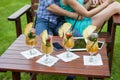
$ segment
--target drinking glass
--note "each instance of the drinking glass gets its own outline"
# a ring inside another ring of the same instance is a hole
[[[63,40],[63,44],[67,51],[67,55],[65,56],[68,58],[73,56],[71,55],[70,54],[70,49],[74,47],[74,43],[73,32],[71,31],[68,31],[64,32]]]
[[[47,64],[52,62],[50,58],[49,59],[49,55],[53,52],[53,48],[52,39],[53,35],[51,34],[49,34],[47,39],[46,40],[46,44],[42,42],[41,45],[41,51],[44,55],[45,53],[46,58],[45,58],[44,62]]]
[[[87,40],[86,48],[88,53],[89,51],[90,57],[89,62],[93,62],[94,60],[93,55],[97,54],[98,50],[98,41],[97,37],[93,37],[99,34],[95,33],[94,33],[91,35],[90,36]]]
[[[31,47],[30,54],[32,55],[36,53],[33,49],[36,45],[37,44],[36,37],[35,33],[31,32],[30,31],[26,37],[26,44]]]

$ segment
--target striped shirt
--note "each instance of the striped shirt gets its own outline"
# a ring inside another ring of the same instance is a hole
[[[37,18],[42,18],[48,20],[48,16],[50,18],[50,22],[55,23],[53,24],[57,24],[57,19],[59,16],[54,14],[54,13],[51,12],[46,9],[46,8],[52,4],[56,4],[59,5],[59,0],[39,0],[39,3],[37,13]]]

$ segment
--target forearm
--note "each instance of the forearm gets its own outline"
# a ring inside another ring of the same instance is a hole
[[[90,17],[96,14],[105,8],[110,4],[106,2],[103,3],[103,4],[89,11],[88,14],[89,14],[88,17]]]
[[[67,11],[61,8],[57,5],[55,4],[50,5],[48,8],[47,6],[47,10],[48,10],[57,15],[70,17],[76,19],[78,15],[72,12]]]
[[[102,10],[107,7],[110,3],[111,2],[107,2],[110,0],[108,0],[101,5],[96,8],[93,9],[89,11],[84,8],[86,7],[84,7],[76,1],[74,0],[66,0],[67,4],[70,6],[79,14],[86,17],[91,17],[95,15]]]

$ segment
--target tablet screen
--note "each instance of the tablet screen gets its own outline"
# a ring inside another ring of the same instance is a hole
[[[86,50],[86,42],[84,38],[82,37],[75,37],[74,40],[75,43],[73,48],[69,50],[74,51],[81,51]]]
[[[75,44],[73,48],[74,49],[85,48],[86,47],[86,43],[84,39],[80,38],[82,39],[75,39]]]

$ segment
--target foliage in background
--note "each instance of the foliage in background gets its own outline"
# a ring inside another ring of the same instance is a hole
[[[26,4],[29,4],[31,0],[0,0],[0,4],[1,2],[0,7],[0,55],[2,55],[2,54],[12,43],[16,38],[15,23],[11,21],[9,21],[8,22],[7,17],[20,8]],[[119,51],[120,43],[120,27],[117,27],[116,35],[115,46],[114,53],[113,64],[112,73],[110,78],[104,80],[119,80],[120,78],[119,76],[120,72],[120,67],[119,69],[120,63],[119,64],[120,58],[120,49]],[[39,74],[38,79],[39,80],[39,78],[41,78],[40,80],[64,80],[65,78],[65,76],[57,75],[51,75],[43,74]],[[11,80],[11,72],[5,72],[7,73],[1,72],[0,73],[0,80]],[[22,73],[22,80],[29,80],[29,74],[27,73]],[[25,26],[26,24],[26,17],[25,15],[21,18],[22,22],[22,26]],[[85,78],[83,77],[77,77],[76,80],[85,80]],[[119,1],[120,3],[120,0]]]

